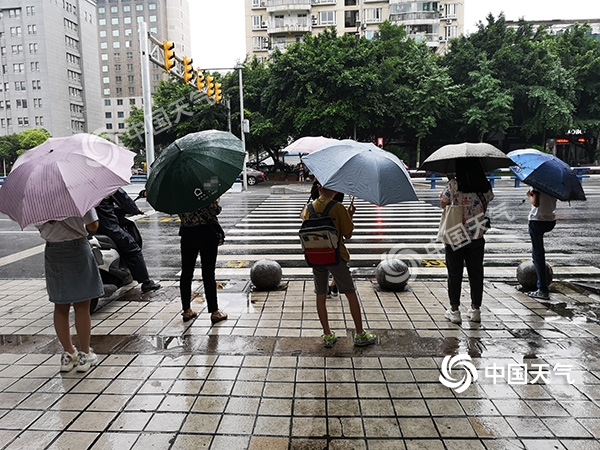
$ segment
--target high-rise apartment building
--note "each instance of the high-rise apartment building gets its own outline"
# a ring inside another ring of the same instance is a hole
[[[443,51],[449,39],[464,33],[464,0],[446,1],[386,0],[246,0],[246,45],[247,53],[260,59],[266,59],[275,48],[281,49],[302,39],[305,33],[318,34],[328,27],[335,26],[338,33],[353,33],[371,39],[381,23],[388,19],[394,24],[405,26],[410,38],[424,42],[435,51]]]
[[[0,83],[0,136],[14,134],[29,128],[46,128],[55,138],[81,132],[90,132],[102,126],[96,14],[96,2],[89,0],[1,0],[0,5],[0,55],[2,79]]]
[[[141,109],[143,96],[141,72],[141,57],[139,31],[139,22],[146,22],[148,32],[161,41],[168,40],[175,43],[175,51],[178,56],[191,55],[191,44],[188,0],[97,0],[98,30],[98,41],[100,57],[100,70],[98,77],[101,83],[101,95],[103,103],[103,129],[114,142],[120,142],[119,136],[125,131],[125,121],[134,105]],[[154,89],[162,79],[168,78],[166,71],[151,62],[150,69],[151,83]],[[150,49],[156,45],[149,42]]]

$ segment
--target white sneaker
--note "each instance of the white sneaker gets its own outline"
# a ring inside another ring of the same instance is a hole
[[[86,372],[94,365],[95,365],[98,360],[97,356],[90,347],[89,353],[79,352],[77,356],[78,362],[77,369],[76,367],[77,372]]]
[[[68,352],[64,352],[61,356],[61,363],[60,372],[67,372],[71,371],[74,367],[78,365],[78,352],[76,347],[74,353],[70,354]]]
[[[448,309],[445,314],[445,318],[451,322],[457,324],[461,323],[462,321],[460,310],[452,311],[454,310]]]
[[[481,322],[481,313],[480,309],[475,309],[469,308],[469,309],[466,313],[467,318],[472,322]]]

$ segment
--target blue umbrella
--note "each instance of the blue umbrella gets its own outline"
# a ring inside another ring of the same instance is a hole
[[[371,143],[360,143],[353,140],[344,140],[322,148],[303,158],[303,162],[314,175],[317,180],[325,187],[345,194],[354,196],[380,206],[406,201],[418,201],[417,197],[408,172],[403,162],[393,154],[383,150]]]
[[[507,156],[517,165],[509,167],[517,178],[536,189],[558,199],[563,201],[576,200],[587,200],[580,181],[576,174],[567,163],[552,155],[547,154],[534,149],[523,149],[509,152]]]

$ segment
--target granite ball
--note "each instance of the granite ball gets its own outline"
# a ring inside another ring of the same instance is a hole
[[[276,289],[280,284],[282,277],[282,270],[280,264],[275,261],[267,259],[257,261],[251,268],[250,273],[251,281],[257,290],[267,291]]]
[[[517,268],[516,273],[517,279],[523,288],[528,291],[533,291],[537,289],[537,274],[532,260],[522,262]],[[546,262],[546,269],[548,284],[552,283],[553,277],[553,271],[551,266]]]
[[[401,260],[397,259],[387,259],[380,262],[376,269],[376,278],[379,285],[382,289],[394,291],[400,291],[404,290],[410,277],[408,265]]]

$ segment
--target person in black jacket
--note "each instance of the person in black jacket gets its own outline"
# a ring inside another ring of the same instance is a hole
[[[141,284],[141,291],[145,293],[158,289],[162,286],[150,279],[143,254],[141,248],[130,233],[123,229],[120,223],[119,218],[116,212],[116,208],[120,209],[126,214],[143,214],[137,205],[121,187],[114,194],[103,199],[99,205],[95,208],[99,219],[99,227],[97,233],[105,235],[111,238],[117,246],[118,251],[120,255],[124,260],[131,273],[134,280]]]

